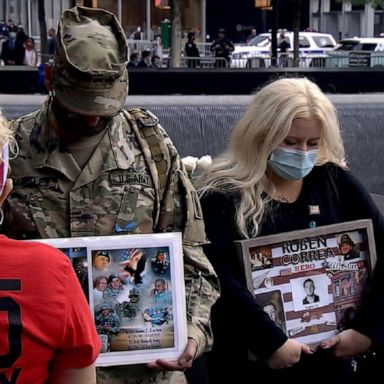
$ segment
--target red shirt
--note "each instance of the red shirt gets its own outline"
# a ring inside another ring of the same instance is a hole
[[[18,384],[36,384],[45,383],[48,378],[48,365],[53,362],[57,366],[64,368],[82,368],[92,364],[100,353],[101,344],[94,325],[90,310],[69,259],[61,252],[44,244],[11,240],[0,235],[0,382]]]

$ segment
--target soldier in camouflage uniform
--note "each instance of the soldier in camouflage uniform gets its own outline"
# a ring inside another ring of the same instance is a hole
[[[147,365],[103,368],[98,369],[98,383],[181,383],[185,381],[180,372],[191,366],[192,360],[211,346],[210,310],[218,295],[217,278],[201,247],[206,241],[200,205],[195,191],[189,181],[175,147],[155,116],[141,109],[127,111],[123,109],[128,87],[126,38],[115,16],[104,10],[75,7],[64,12],[58,24],[57,43],[53,68],[46,66],[46,84],[50,91],[50,95],[40,110],[20,118],[12,123],[20,149],[20,154],[12,163],[14,187],[5,210],[7,235],[20,239],[150,233],[169,231],[183,231],[183,246],[187,302],[188,342],[185,350],[176,361],[158,360]]]
[[[140,292],[136,288],[132,288],[129,292],[128,299],[129,297],[129,301],[125,301],[120,304],[118,304],[118,309],[120,313],[121,316],[124,317],[128,318],[131,320],[135,318],[140,310],[140,306],[139,304],[141,299],[140,296]]]
[[[113,274],[109,276],[108,281],[108,285],[103,294],[103,298],[106,299],[116,299],[119,295],[121,293],[125,290],[124,289],[122,285],[122,282],[119,276]]]
[[[101,305],[98,313],[95,318],[96,327],[98,334],[104,334],[109,335],[118,333],[120,329],[120,321],[119,317],[115,313],[112,304],[108,302],[106,302]]]

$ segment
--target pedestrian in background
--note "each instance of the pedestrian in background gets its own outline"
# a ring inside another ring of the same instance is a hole
[[[257,32],[256,28],[252,28],[251,31],[251,33],[247,36],[246,40],[246,44],[248,44],[251,40],[257,36]]]
[[[288,51],[290,47],[290,43],[288,37],[287,38],[283,32],[281,32],[279,38],[278,43],[278,47],[280,50],[279,62],[281,67],[287,67],[288,65],[288,57],[289,53]]]
[[[27,37],[26,41],[24,44],[25,51],[24,58],[24,62],[23,60],[24,65],[30,66],[32,67],[36,67],[38,63],[38,56],[35,47],[34,39],[30,37]]]
[[[55,38],[56,32],[54,28],[49,28],[48,33],[48,53],[51,58],[54,54],[55,50]]]
[[[140,68],[147,68],[152,66],[151,58],[152,56],[150,51],[148,50],[144,50],[141,55],[141,59],[138,63],[137,67]]]
[[[196,58],[200,57],[200,53],[195,42],[195,33],[189,31],[187,36],[188,40],[185,45],[184,51],[185,57],[186,55],[187,64],[188,68],[194,68],[198,65],[199,61],[200,60],[193,59],[191,59],[196,57]]]
[[[215,63],[215,67],[225,67],[229,66],[231,53],[235,50],[234,46],[231,40],[227,38],[227,34],[225,29],[221,28],[218,32],[218,37],[212,44],[210,48],[211,52],[213,52],[216,59]]]
[[[139,62],[139,52],[135,52],[137,51],[131,53],[129,59],[130,59],[127,66],[130,67],[137,67]]]
[[[3,42],[2,45],[1,55],[0,57],[3,61],[5,65],[23,65],[24,55],[24,51],[23,42],[17,38],[17,26],[10,26],[8,29],[8,39]]]

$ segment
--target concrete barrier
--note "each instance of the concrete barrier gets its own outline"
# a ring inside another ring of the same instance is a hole
[[[241,117],[251,100],[251,96],[223,95],[225,96],[128,96],[126,107],[140,106],[149,109],[159,117],[161,123],[170,135],[182,156],[192,155],[199,156],[209,154],[214,156],[226,148],[231,129]],[[364,184],[370,192],[380,195],[384,195],[384,179],[381,173],[384,163],[383,151],[384,147],[384,94],[366,94],[364,95],[329,95],[339,113],[343,137],[346,148],[348,165],[353,172]],[[8,118],[12,119],[39,108],[45,98],[42,96],[0,95],[0,104]]]
[[[326,92],[342,94],[355,93],[384,92],[384,70],[380,68],[274,68],[252,69],[222,69],[218,68],[206,69],[199,68],[191,69],[178,68],[174,69],[129,69],[129,75],[130,95],[168,95],[172,94],[197,95],[249,94],[267,82],[280,77],[286,76],[301,77],[305,76],[317,83],[322,90]],[[0,93],[13,94],[31,94],[41,91],[42,72],[39,73],[37,68],[22,66],[0,66]]]

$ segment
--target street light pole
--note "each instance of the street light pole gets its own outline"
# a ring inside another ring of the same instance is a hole
[[[278,4],[279,0],[272,0],[272,9],[271,40],[271,48],[272,52],[271,63],[272,67],[278,66],[277,65],[277,40],[278,18]]]
[[[147,40],[151,40],[150,31],[151,33],[151,0],[147,0],[146,3],[146,38]]]
[[[4,18],[6,23],[7,23],[10,17],[9,9],[10,3],[9,5],[9,0],[6,0],[5,3],[5,16]]]
[[[27,5],[27,12],[28,28],[28,32],[29,36],[32,36],[32,27],[31,10],[31,0],[28,0]]]
[[[202,43],[206,43],[206,0],[201,0],[201,41]]]

